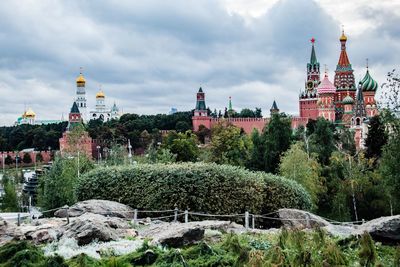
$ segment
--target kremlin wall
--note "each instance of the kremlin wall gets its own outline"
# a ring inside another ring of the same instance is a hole
[[[340,53],[338,62],[335,71],[334,82],[332,83],[326,70],[321,81],[320,64],[317,59],[315,48],[315,39],[311,38],[311,51],[310,62],[307,63],[306,74],[307,79],[303,90],[299,96],[299,116],[292,116],[292,129],[296,129],[301,126],[305,127],[309,120],[316,120],[319,116],[334,123],[339,128],[349,128],[354,134],[356,146],[359,149],[364,147],[364,141],[367,135],[369,119],[378,114],[375,96],[378,84],[371,76],[369,71],[368,64],[364,78],[356,85],[352,67],[346,49],[347,37],[343,32],[339,39],[340,43]],[[209,115],[205,100],[205,93],[201,87],[197,93],[194,115],[192,119],[194,131],[198,131],[201,125],[210,129],[216,124],[222,121],[227,121],[240,128],[249,134],[255,129],[261,132],[270,119],[268,118],[245,118],[219,117],[213,117]],[[270,110],[272,114],[279,111],[275,100]],[[230,99],[229,105],[228,114],[233,111]]]

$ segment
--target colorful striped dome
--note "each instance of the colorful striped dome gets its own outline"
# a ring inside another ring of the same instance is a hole
[[[349,104],[354,104],[354,99],[349,95],[347,95],[343,100],[342,102],[344,105]]]
[[[326,94],[335,93],[336,91],[336,87],[329,81],[328,76],[326,73],[325,76],[321,83],[320,84],[317,88],[318,95],[319,94]]]
[[[376,91],[378,87],[378,83],[373,79],[369,73],[369,72],[368,68],[367,71],[364,77],[360,82],[362,90],[365,91]]]

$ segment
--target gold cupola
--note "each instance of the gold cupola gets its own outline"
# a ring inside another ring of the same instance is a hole
[[[102,90],[101,88],[100,91],[96,94],[96,98],[105,98],[105,95],[103,91]]]
[[[77,77],[76,82],[78,87],[84,87],[86,82],[86,81],[82,73],[82,71],[81,71],[79,76]]]

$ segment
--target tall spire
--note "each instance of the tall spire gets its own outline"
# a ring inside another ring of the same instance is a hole
[[[355,104],[354,109],[354,116],[357,117],[362,118],[366,117],[366,112],[365,108],[363,95],[362,91],[362,87],[361,84],[360,84],[357,91],[357,95]]]
[[[320,66],[316,56],[315,47],[315,38],[310,39],[312,45],[311,50],[310,62],[308,63],[307,64],[307,75],[306,90],[306,94],[313,93],[315,93],[315,90],[318,85],[320,81]]]
[[[229,100],[228,111],[232,111],[233,110],[232,105],[231,96],[229,96]]]
[[[197,94],[196,103],[195,111],[203,111],[207,110],[205,100],[205,93],[204,93],[202,88],[200,87]]]
[[[311,53],[310,64],[315,64],[319,63],[317,61],[317,59],[314,46],[315,40],[315,38],[313,38],[310,40],[312,44],[312,49]]]
[[[338,63],[339,66],[344,67],[351,66],[347,55],[346,48],[347,37],[344,33],[344,29],[342,29],[342,34],[340,38],[341,46],[341,52]]]

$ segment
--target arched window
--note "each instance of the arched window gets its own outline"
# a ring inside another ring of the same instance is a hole
[[[360,118],[356,118],[356,125],[359,126],[360,124]]]

